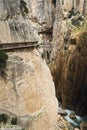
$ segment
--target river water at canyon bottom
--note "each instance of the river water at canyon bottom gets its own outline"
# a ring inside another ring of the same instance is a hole
[[[85,122],[87,122],[87,116],[85,117],[83,117],[75,115],[76,117],[75,119],[71,119],[70,116],[71,113],[74,113],[75,114],[75,112],[71,110],[65,109],[65,112],[67,112],[67,114],[68,115],[64,116],[64,119],[68,122],[74,127],[78,127],[79,128],[80,127],[80,123]],[[62,110],[61,106],[60,108],[59,106],[58,109]]]

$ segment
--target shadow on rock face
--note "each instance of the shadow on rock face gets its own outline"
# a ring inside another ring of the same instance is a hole
[[[71,52],[67,50],[64,54],[64,52],[62,49],[59,53],[58,51],[57,59],[54,62],[51,67],[52,73],[54,80],[56,88],[56,94],[59,100],[60,98],[61,100],[61,102],[64,108],[75,110],[78,114],[83,116],[87,115],[87,82],[87,32],[83,32],[85,33],[80,34],[79,39],[77,42],[77,45],[75,45],[75,49],[72,51]]]
[[[87,114],[87,86],[83,86],[81,89],[81,93],[79,101],[79,105],[77,113],[81,113],[79,114],[83,115]]]

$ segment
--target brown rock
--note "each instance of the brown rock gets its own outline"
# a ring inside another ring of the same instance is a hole
[[[58,98],[62,103],[63,107],[71,109],[74,108],[75,112],[77,110],[76,107],[79,107],[75,105],[79,102],[80,106],[78,110],[81,111],[78,113],[83,113],[85,114],[87,110],[87,93],[86,95],[87,89],[87,70],[87,37],[87,33],[83,33],[79,35],[81,36],[77,36],[80,38],[78,42],[78,45],[74,46],[74,48],[69,48],[70,50],[65,51],[64,52],[62,48],[61,50],[57,52],[57,56],[58,56],[51,64],[51,70],[54,80],[56,88],[56,94]]]
[[[72,119],[76,119],[76,117],[74,113],[72,113],[68,116]]]
[[[83,130],[87,130],[87,122],[82,122],[80,125],[80,129]]]

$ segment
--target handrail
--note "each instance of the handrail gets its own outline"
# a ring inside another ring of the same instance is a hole
[[[19,49],[28,48],[32,48],[40,45],[37,41],[35,42],[25,42],[11,43],[6,43],[0,44],[0,50],[3,50],[1,51],[6,50],[10,50]]]
[[[10,42],[4,43],[0,43],[0,45],[5,45],[18,44],[27,44],[27,43],[31,44],[38,43],[38,41],[31,41],[27,42]]]

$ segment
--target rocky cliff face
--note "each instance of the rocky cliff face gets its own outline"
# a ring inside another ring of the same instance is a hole
[[[38,1],[34,0],[35,1],[29,0],[25,0],[23,4],[23,0],[13,1],[15,0],[9,1],[11,0],[5,1],[7,0],[0,0],[0,29],[2,32],[0,39],[1,42],[5,42],[28,41],[39,40],[38,35],[38,33],[46,33],[46,31],[48,31],[52,28],[53,24],[54,10],[54,6],[52,2],[51,1],[43,0]],[[24,9],[24,13],[23,11]],[[40,37],[42,37],[41,35]]]
[[[51,75],[49,70],[44,60],[42,59],[39,48],[37,49],[24,49],[11,52],[8,53],[9,58],[8,58],[6,70],[5,75],[6,76],[5,81],[1,76],[0,79],[0,112],[8,114],[9,113],[13,114],[12,113],[16,115],[18,119],[18,124],[23,126],[24,127],[28,127],[29,130],[54,130],[55,128],[56,119],[57,113],[57,101],[55,95],[55,90]],[[36,41],[41,39],[38,33],[43,32],[52,28],[52,13],[51,2],[47,0],[47,1],[42,0],[38,1],[34,0],[25,0],[27,1],[19,0],[0,0],[0,43],[8,43],[21,42],[32,41]]]
[[[54,83],[52,82],[52,78],[50,74],[50,72],[46,64],[45,65],[45,61],[43,61],[39,53],[35,48],[33,51],[27,50],[19,52],[14,52],[9,54],[9,58],[7,64],[7,69],[6,73],[7,77],[6,77],[5,81],[2,79],[0,79],[0,93],[1,91],[0,98],[0,110],[4,110],[7,112],[5,113],[10,112],[16,115],[17,115],[19,121],[18,124],[24,127],[28,127],[29,129],[30,130],[34,129],[35,130],[45,130],[43,129],[52,130],[50,129],[54,130],[53,124],[54,125],[56,121],[57,107],[57,101],[55,97]]]
[[[72,1],[67,0],[63,0],[63,3],[65,11],[67,11],[71,10],[71,8],[75,7],[73,8],[77,9],[82,13],[83,13],[83,9],[85,2],[84,0],[70,0]]]
[[[22,10],[21,7],[22,6],[20,0],[16,1],[12,0],[14,1],[6,1],[0,0],[0,29],[2,32],[0,37],[0,41],[3,42],[15,42],[30,41],[37,40],[38,36],[37,35],[36,30],[33,24],[29,21],[28,22],[28,18],[26,18],[27,16],[25,15],[28,15],[28,12],[27,14],[24,12],[26,14],[24,14],[20,11]],[[28,5],[25,5],[27,9],[28,9],[27,6]]]
[[[87,8],[86,10],[87,6],[87,1],[83,0],[74,0],[68,1],[70,0],[66,0],[60,1],[62,0],[57,0],[56,3],[55,19],[54,25],[53,28],[53,37],[52,44],[55,46],[53,51],[52,54],[54,58],[56,56],[55,52],[56,54],[56,51],[62,48],[63,48],[64,42],[64,37],[67,37],[66,35],[68,34],[66,33],[70,33],[67,31],[72,29],[68,26],[71,26],[67,24],[69,23],[66,23],[69,13],[72,9],[76,10],[76,13],[78,10],[80,14],[84,16],[87,16]]]
[[[52,73],[53,75],[56,88],[56,93],[59,100],[65,108],[72,109],[79,113],[80,114],[84,115],[87,114],[86,112],[87,108],[86,101],[87,97],[86,94],[87,80],[86,82],[87,76],[87,69],[86,71],[87,65],[87,52],[86,48],[87,44],[85,40],[84,39],[80,39],[79,41],[79,45],[70,45],[68,50],[62,50],[56,54],[58,55],[56,61],[53,62],[52,66],[55,66],[52,69]],[[83,36],[86,34],[84,33],[81,35]]]
[[[51,70],[53,75],[56,88],[56,93],[59,100],[65,108],[73,109],[77,111],[78,111],[78,108],[80,108],[80,110],[79,114],[84,114],[85,116],[87,110],[86,99],[87,99],[86,94],[87,80],[86,82],[87,76],[87,72],[86,68],[87,64],[87,52],[86,54],[87,49],[86,44],[87,46],[86,37],[87,33],[86,30],[86,26],[85,28],[83,23],[81,27],[78,22],[78,24],[79,25],[75,25],[78,20],[78,16],[84,17],[82,15],[86,16],[83,10],[87,11],[86,8],[83,8],[85,4],[86,7],[86,1],[69,1],[67,0],[62,3],[60,2],[62,1],[57,1],[56,7],[56,11],[55,22],[53,32],[53,40],[52,42],[54,46],[54,48],[51,55],[52,60],[51,61]],[[78,30],[79,31],[74,30],[77,32],[73,32],[73,28],[76,29],[77,27],[78,26],[82,28],[76,30]],[[70,13],[69,10],[74,10],[72,11],[71,17],[69,13]],[[79,11],[81,12],[79,14],[78,10]],[[75,13],[77,12],[78,13],[76,15]],[[73,9],[71,8],[74,7]],[[73,12],[74,11],[76,11],[76,12]],[[68,16],[66,15],[69,14]],[[75,23],[72,22],[74,21]],[[74,36],[72,35],[75,34]],[[74,27],[73,25],[74,23]]]
[[[73,108],[81,108],[81,113],[83,112],[85,107],[85,113],[86,111],[85,104],[87,97],[85,93],[86,88],[87,84],[86,79],[87,74],[86,71],[86,44],[82,43],[77,45],[64,45],[70,42],[71,34],[71,28],[67,27],[66,20],[69,17],[73,18],[70,15],[69,9],[72,13],[72,8],[80,12],[80,14],[86,16],[87,12],[87,1],[85,0],[78,1],[58,0],[24,0],[0,0],[0,43],[7,43],[33,41],[39,41],[39,43],[46,42],[52,42],[54,47],[51,54],[51,68],[55,83],[56,87],[57,97],[62,103],[64,107]],[[1,90],[0,99],[0,107],[1,111],[8,113],[12,113],[16,115],[18,119],[18,124],[28,128],[30,130],[54,130],[55,126],[57,111],[57,101],[55,97],[55,93],[53,81],[48,68],[45,62],[41,57],[41,54],[37,51],[41,51],[38,49],[29,49],[31,50],[25,49],[27,50],[20,50],[7,53],[9,57],[7,64],[6,75],[7,76],[5,80],[1,78],[0,81],[0,92]],[[76,41],[76,39],[73,40]]]
[[[83,12],[84,8],[84,4],[86,7],[86,3],[87,1],[85,0],[70,0],[72,1],[66,0],[62,0],[62,3],[64,7],[64,10],[67,11],[71,10],[71,8],[74,8],[79,10],[81,14],[82,12],[84,15],[84,10]]]

